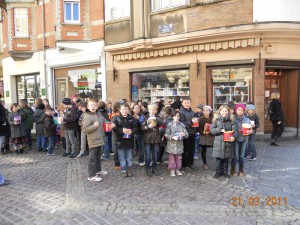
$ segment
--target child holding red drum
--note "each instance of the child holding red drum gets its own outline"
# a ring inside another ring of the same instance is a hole
[[[244,115],[246,108],[244,104],[240,103],[235,105],[235,118],[234,120],[237,126],[239,132],[234,143],[235,157],[235,166],[232,171],[232,176],[237,176],[236,170],[236,165],[239,164],[239,176],[244,176],[244,169],[243,171],[244,165],[244,157],[247,144],[248,140],[248,134],[249,136],[252,132],[250,120],[245,116]]]
[[[228,159],[231,159],[233,154],[233,143],[238,135],[238,130],[236,125],[234,121],[234,117],[231,113],[229,107],[226,105],[221,105],[217,112],[215,113],[212,124],[210,128],[211,134],[215,136],[212,156],[216,158],[216,174],[212,177],[217,178],[223,175],[227,178],[231,177],[228,173]],[[224,141],[224,133],[228,131],[233,131],[233,136],[229,137],[228,141]]]

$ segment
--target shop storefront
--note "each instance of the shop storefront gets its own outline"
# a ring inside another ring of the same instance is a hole
[[[173,103],[176,96],[179,96],[182,100],[182,97],[186,96],[190,96],[189,74],[189,70],[185,69],[180,70],[173,70],[157,71],[137,73],[132,73],[131,94],[131,98],[133,101],[142,100],[143,102],[154,103],[159,101],[163,101],[165,105],[169,105]]]
[[[33,107],[36,98],[41,97],[40,92],[40,75],[38,74],[32,74],[28,75],[16,76],[17,96],[17,102],[18,102],[23,99],[26,99],[30,107]]]

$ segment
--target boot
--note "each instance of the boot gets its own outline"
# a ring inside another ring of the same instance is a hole
[[[239,176],[242,177],[244,176],[243,165],[239,165]]]
[[[133,176],[132,172],[132,168],[130,167],[128,167],[126,171],[128,177],[132,177]]]
[[[146,169],[146,174],[148,177],[152,177],[153,176],[151,170],[150,169]]]
[[[231,175],[233,176],[237,176],[236,170],[235,169],[235,165],[232,165],[231,163]]]
[[[279,146],[277,143],[277,141],[278,137],[276,135],[273,142],[274,147],[275,146]]]
[[[225,178],[229,178],[230,176],[228,173],[228,161],[223,160],[225,161],[223,167],[223,175]]]
[[[158,174],[157,168],[152,167],[152,172],[155,176],[159,176],[159,172]]]
[[[171,177],[175,177],[176,176],[175,171],[175,170],[171,170],[170,173]]]

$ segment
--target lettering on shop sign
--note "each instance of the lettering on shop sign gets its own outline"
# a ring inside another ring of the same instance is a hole
[[[174,24],[166,24],[162,25],[159,25],[158,28],[158,32],[161,34],[169,33],[174,32]]]

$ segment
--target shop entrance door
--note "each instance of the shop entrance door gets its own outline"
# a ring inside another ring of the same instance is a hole
[[[22,99],[26,99],[30,107],[34,106],[34,102],[36,98],[40,96],[39,92],[40,84],[40,76],[37,74],[33,75],[29,75],[19,76],[17,78],[17,100],[19,101]]]
[[[63,98],[67,97],[68,90],[67,89],[67,82],[66,78],[57,78],[56,81],[56,104],[58,104],[62,102]]]
[[[298,87],[299,74],[298,70],[292,69],[269,69],[265,73],[265,113],[267,116],[268,104],[270,95],[274,92],[280,92],[280,99],[284,116],[284,125],[287,132],[289,128],[294,131],[297,127],[298,116],[297,111],[298,104],[299,98],[298,93],[299,85]],[[272,129],[272,124],[269,120],[265,119],[265,133],[271,133]]]

